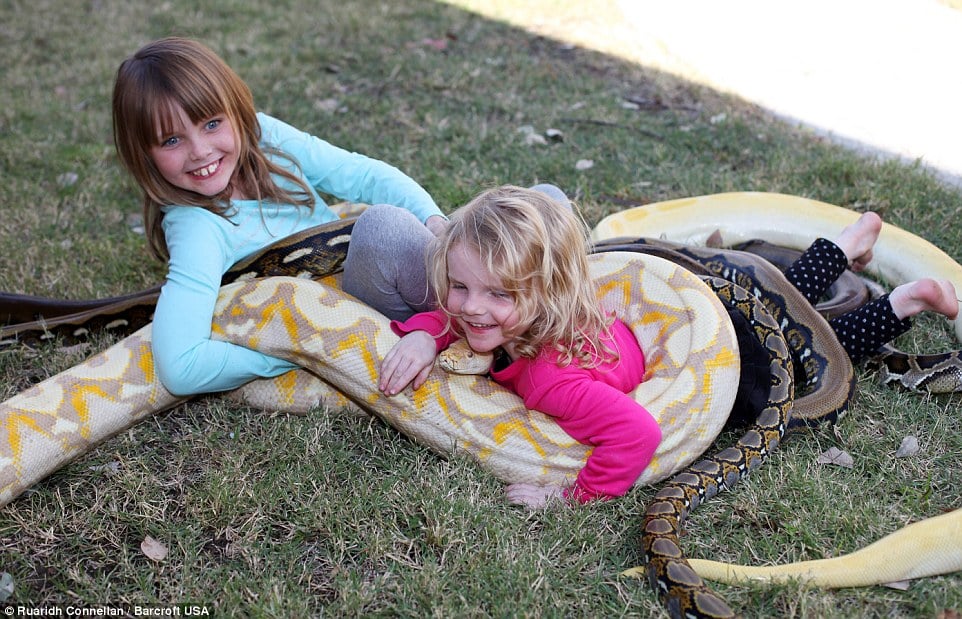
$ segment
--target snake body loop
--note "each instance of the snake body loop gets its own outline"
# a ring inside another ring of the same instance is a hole
[[[817,237],[831,237],[858,218],[858,213],[816,201],[777,194],[733,193],[677,200],[630,209],[606,218],[593,230],[592,237],[597,243],[628,236],[665,239],[699,247],[720,236],[729,245],[759,237],[794,249],[804,249]],[[714,494],[721,486],[716,478],[702,477],[690,470],[681,474],[659,493],[660,501],[648,511],[643,535],[649,578],[665,599],[672,617],[727,617],[733,614],[730,608],[705,586],[683,554],[674,537],[682,519],[704,498]],[[952,281],[957,290],[962,290],[962,266],[929,243],[907,232],[885,224],[875,250],[871,271],[892,286],[923,277],[943,278]],[[935,549],[918,545],[913,549],[925,556],[919,559],[927,563],[936,562],[949,571],[962,560],[962,550],[954,543],[948,553],[941,552],[946,546]],[[941,524],[925,521],[909,534],[894,536],[909,545],[916,541],[917,531],[942,533]],[[877,569],[870,562],[852,561],[845,564],[864,573]],[[901,565],[915,563],[912,558],[887,555],[894,563]],[[962,342],[962,320],[955,320],[956,337]],[[951,389],[956,383],[950,378],[936,388]],[[815,410],[811,418],[817,420],[823,411]],[[887,539],[877,550],[887,547]],[[943,375],[952,371],[942,367]],[[641,571],[637,568],[628,572],[635,574]],[[942,559],[933,559],[940,551]],[[717,471],[717,463],[709,466]]]
[[[758,298],[736,284],[717,278],[707,278],[706,282],[724,302],[742,313],[749,321],[757,336],[771,352],[770,368],[772,379],[769,401],[756,420],[734,447],[725,449],[677,474],[656,494],[645,515],[642,542],[647,576],[652,587],[663,598],[671,617],[733,617],[734,613],[727,603],[708,588],[686,560],[678,536],[687,515],[700,504],[733,485],[761,465],[781,441],[791,417],[794,394],[794,370],[788,344],[781,332],[779,323]],[[637,575],[638,569],[626,572]]]
[[[687,246],[667,241],[647,238],[619,238],[601,241],[595,244],[594,251],[626,250],[656,255],[674,262],[703,276],[714,276],[736,284],[759,299],[771,313],[788,342],[795,366],[798,388],[792,416],[788,421],[789,429],[826,422],[834,422],[847,406],[855,387],[854,372],[848,356],[826,321],[785,278],[778,268],[754,254],[741,251]]]
[[[940,353],[916,354],[907,353],[888,343],[866,361],[866,366],[878,372],[880,382],[913,391],[926,391],[930,393],[950,393],[962,391],[962,351],[958,349]],[[839,279],[828,291],[826,300],[816,305],[817,312],[828,320],[845,313],[884,293],[886,289],[873,281],[846,270]],[[760,256],[784,272],[802,252],[757,240],[737,245],[734,249]]]

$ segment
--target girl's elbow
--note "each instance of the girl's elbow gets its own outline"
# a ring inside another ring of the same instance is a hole
[[[169,360],[155,354],[155,368],[158,379],[165,389],[174,396],[183,397],[196,395],[203,392],[200,379],[190,370],[190,364]]]
[[[654,423],[650,433],[651,438],[655,446],[656,447],[661,444],[663,437],[663,433],[661,427],[656,423]]]
[[[182,373],[174,372],[167,372],[161,371],[158,367],[158,377],[161,383],[168,392],[177,397],[184,397],[196,395],[200,392],[197,388],[196,383],[188,376]]]
[[[634,434],[640,443],[651,446],[652,449],[656,449],[660,445],[663,438],[663,432],[654,417],[650,415],[640,416],[637,420]]]

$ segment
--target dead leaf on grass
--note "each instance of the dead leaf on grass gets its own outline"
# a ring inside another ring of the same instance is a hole
[[[420,43],[425,46],[434,49],[438,51],[443,51],[447,49],[448,43],[447,39],[423,38]]]
[[[164,544],[150,536],[146,536],[144,540],[141,543],[141,550],[146,557],[156,562],[161,562],[166,558],[168,551],[167,547]]]
[[[81,342],[73,345],[65,346],[60,348],[61,352],[65,354],[78,354],[85,353],[90,347],[90,342]]]
[[[12,575],[6,572],[0,572],[0,602],[5,601],[11,597],[14,591],[14,581]]]
[[[907,457],[916,455],[920,450],[920,448],[917,437],[913,436],[905,436],[903,439],[895,455],[899,458]]]
[[[111,461],[106,463],[98,465],[92,465],[88,467],[88,470],[93,471],[101,471],[110,474],[114,474],[120,471],[120,463],[117,461]]]
[[[79,175],[74,172],[66,172],[57,176],[57,184],[63,187],[68,187],[72,186],[77,183],[79,179]]]
[[[529,146],[534,145],[544,145],[548,143],[544,136],[534,133],[530,133],[525,135],[525,144]]]
[[[848,468],[853,468],[854,464],[854,461],[850,454],[841,450],[836,447],[832,447],[827,450],[818,456],[817,461],[820,464],[831,464]]]
[[[335,98],[326,98],[324,99],[315,100],[313,106],[317,110],[329,113],[335,113],[340,107],[340,101]]]

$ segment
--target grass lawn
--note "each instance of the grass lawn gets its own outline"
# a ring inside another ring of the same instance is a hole
[[[113,76],[120,61],[150,39],[175,34],[200,38],[220,53],[252,87],[258,108],[337,144],[391,162],[421,182],[448,211],[494,183],[556,182],[578,201],[590,225],[627,206],[725,191],[768,191],[800,195],[860,211],[873,210],[958,257],[962,252],[962,227],[955,225],[962,195],[915,166],[868,160],[773,119],[752,105],[634,64],[614,51],[631,43],[611,0],[506,2],[409,0],[157,2],[6,0],[0,14],[0,291],[87,299],[145,289],[164,278],[164,266],[149,259],[138,227],[140,203],[113,152],[109,105]],[[662,606],[646,583],[620,576],[622,569],[640,564],[640,524],[655,488],[638,488],[621,500],[578,508],[530,512],[505,504],[501,483],[466,458],[442,459],[378,421],[335,410],[317,410],[306,416],[272,415],[209,398],[190,402],[131,429],[70,464],[0,511],[0,567],[13,581],[9,603],[31,607],[200,603],[224,617],[391,616],[418,617],[576,617],[663,616]],[[960,397],[906,393],[878,386],[874,373],[861,370],[856,399],[840,424],[793,436],[756,475],[693,512],[682,540],[689,556],[757,564],[818,558],[853,551],[910,522],[962,506]],[[824,591],[789,585],[769,588],[717,586],[717,590],[746,617],[938,617],[946,609],[962,610],[962,573],[912,582],[906,590],[878,587]],[[0,350],[0,395],[4,400],[108,344],[101,339],[86,350]],[[900,345],[910,350],[954,349],[951,332],[937,321],[922,320]],[[856,461],[851,469],[816,464],[816,457],[831,446],[846,450]],[[140,549],[147,535],[168,547],[166,559],[152,562]],[[911,459],[893,457],[903,437],[917,435],[922,451]],[[549,128],[563,133],[561,142],[531,142]]]

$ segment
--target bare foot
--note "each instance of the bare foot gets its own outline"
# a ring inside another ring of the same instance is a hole
[[[900,285],[890,294],[889,300],[894,312],[899,319],[904,319],[926,311],[933,311],[943,315],[950,319],[955,319],[959,312],[959,302],[954,285],[950,281],[926,278]]]
[[[882,225],[882,219],[875,213],[870,211],[862,214],[855,222],[844,228],[835,241],[836,245],[844,252],[849,261],[849,268],[857,272],[864,270],[872,258],[872,249],[879,236]]]

